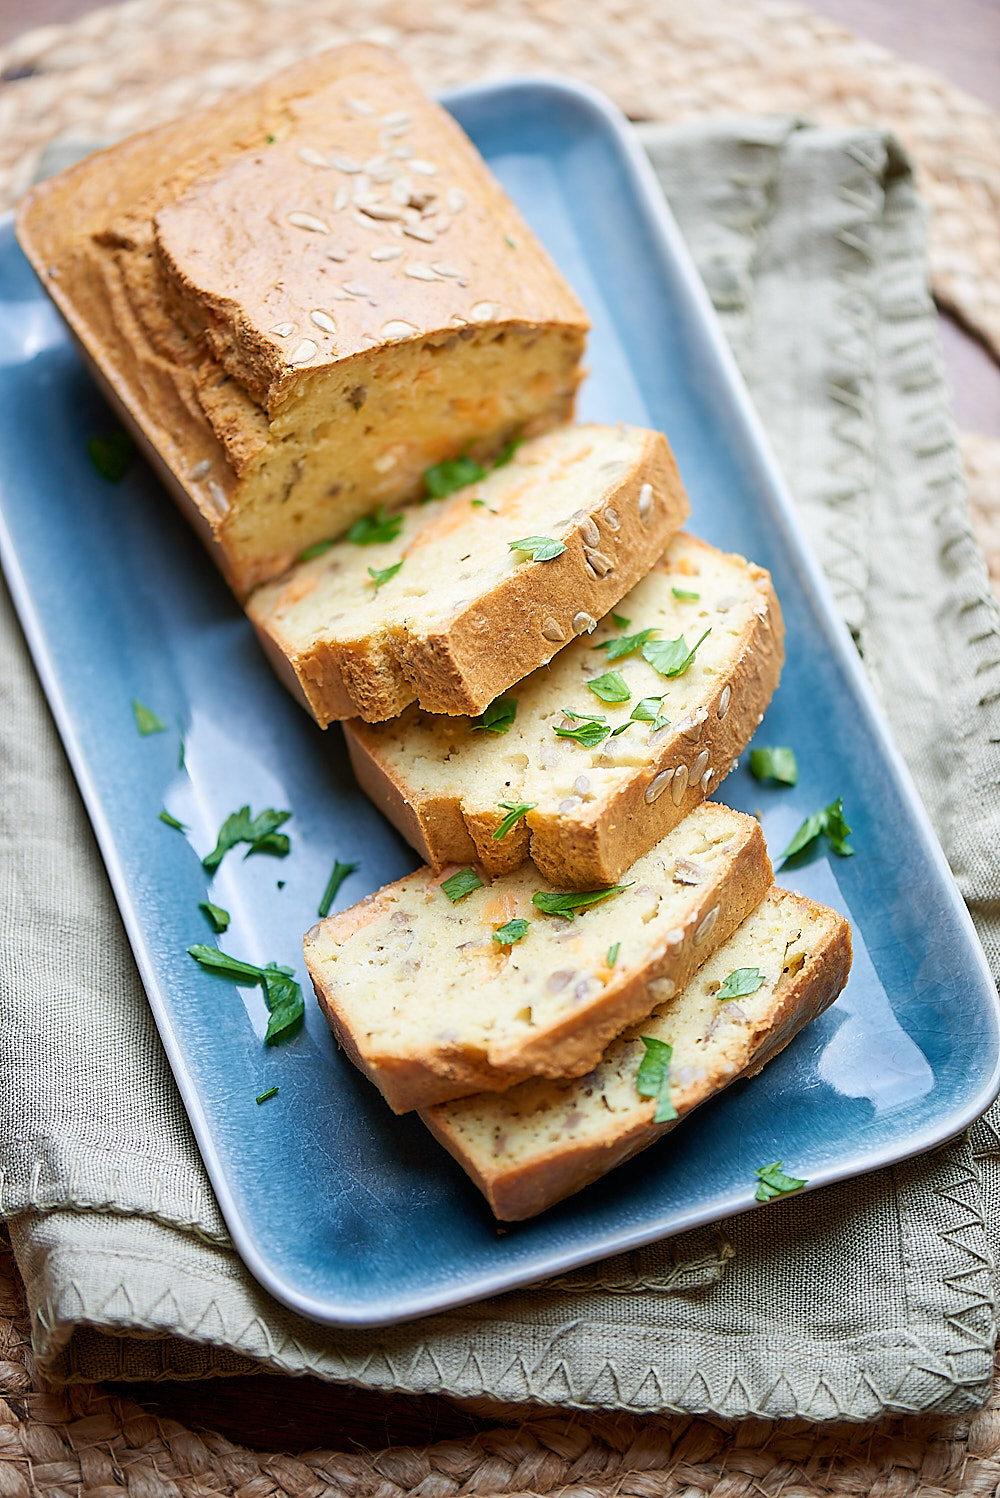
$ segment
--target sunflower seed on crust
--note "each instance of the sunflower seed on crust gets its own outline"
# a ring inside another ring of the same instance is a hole
[[[362,172],[363,168],[361,164],[349,156],[337,154],[333,154],[328,157],[329,165],[346,174],[353,175]]]
[[[287,214],[287,222],[293,226],[301,229],[319,233],[329,233],[329,227],[323,220],[312,214],[301,211],[295,211]]]
[[[303,147],[298,150],[297,155],[298,159],[307,164],[324,168],[328,166],[326,158],[318,151],[310,147]]]
[[[404,272],[408,277],[424,281],[437,282],[442,279],[431,267],[420,263],[412,262],[406,265]]]
[[[296,324],[291,322],[282,322],[273,326],[269,331],[278,337],[285,338],[292,335],[296,330]]]
[[[404,253],[401,247],[389,245],[377,247],[369,252],[369,258],[375,261],[386,261],[398,258]]]
[[[411,323],[401,320],[391,320],[382,325],[380,331],[382,338],[388,341],[396,341],[408,338],[418,333],[419,329]]]
[[[318,352],[318,345],[312,340],[304,338],[290,354],[288,361],[290,365],[298,365],[308,363]]]
[[[316,326],[327,333],[334,334],[337,332],[336,323],[330,314],[320,309],[315,309],[310,312],[310,321]]]
[[[425,243],[435,243],[437,238],[436,234],[433,230],[426,226],[418,224],[404,224],[401,232],[413,238],[421,241]]]

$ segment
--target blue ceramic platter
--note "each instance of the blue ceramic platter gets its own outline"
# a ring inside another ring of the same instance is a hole
[[[642,423],[668,432],[693,502],[692,529],[771,568],[788,625],[788,665],[757,742],[793,745],[802,773],[795,789],[768,789],[741,768],[723,783],[724,800],[759,814],[776,855],[806,815],[842,794],[857,853],[848,859],[819,855],[788,882],[848,914],[855,934],[855,969],[842,999],[753,1081],[738,1083],[657,1146],[568,1202],[501,1235],[480,1196],[414,1117],[396,1118],[340,1053],[311,1000],[303,1034],[276,1050],[261,1044],[266,1018],[262,996],[201,971],[185,953],[190,942],[213,940],[197,905],[207,896],[233,913],[223,948],[250,961],[293,964],[305,984],[300,947],[335,858],[362,865],[340,890],[339,909],[413,868],[414,856],[355,787],[338,729],[322,734],[275,681],[241,613],[158,482],[139,464],[117,485],[102,479],[87,460],[87,438],[114,425],[6,225],[0,229],[0,503],[4,567],[58,724],[93,821],[157,1022],[227,1223],[247,1266],[278,1299],[317,1320],[350,1327],[386,1324],[473,1300],[752,1206],[757,1167],[778,1159],[813,1187],[919,1152],[958,1131],[990,1103],[999,1086],[997,995],[963,905],[792,516],[747,397],[646,162],[613,111],[594,94],[563,82],[531,80],[464,90],[446,101],[573,282],[594,320],[581,417]],[[289,858],[229,856],[211,886],[200,864],[226,814],[242,805],[291,809]],[[142,739],[131,716],[136,697],[169,723],[169,731]],[[187,838],[156,819],[162,807],[192,828]],[[277,1084],[279,1095],[260,1107],[256,1095]]]

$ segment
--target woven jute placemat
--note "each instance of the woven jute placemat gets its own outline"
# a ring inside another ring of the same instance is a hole
[[[585,79],[608,93],[634,118],[684,120],[738,112],[795,112],[830,124],[876,121],[892,127],[917,161],[923,192],[933,207],[932,268],[936,296],[1000,357],[1000,118],[929,72],[783,0],[652,0],[639,6],[628,0],[437,0],[202,0],[129,0],[68,26],[36,29],[0,51],[0,202],[10,204],[30,182],[44,146],[122,135],[207,103],[323,46],[362,37],[396,47],[429,88],[519,72],[558,71]],[[46,1393],[35,1378],[23,1294],[6,1241],[0,1231],[0,1497],[175,1498],[349,1495],[353,1498],[449,1498],[456,1494],[634,1495],[638,1498],[805,1498],[829,1494],[911,1498],[1000,1491],[1000,1384],[987,1407],[972,1418],[896,1417],[866,1427],[746,1420],[736,1424],[689,1416],[641,1421],[620,1415],[525,1418],[523,1410],[482,1409],[464,1436],[405,1448],[297,1452],[254,1449],[90,1385]],[[968,433],[962,439],[978,531],[1000,590],[1000,442]],[[247,1417],[245,1441],[260,1447],[268,1433]]]

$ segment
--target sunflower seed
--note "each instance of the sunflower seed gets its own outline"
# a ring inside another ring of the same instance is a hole
[[[192,480],[197,481],[207,476],[211,469],[211,461],[207,459],[202,459],[190,470],[189,477]]]
[[[717,710],[717,715],[720,720],[725,718],[729,710],[732,694],[731,686],[727,684],[723,689],[720,698]]]
[[[663,1002],[673,997],[676,987],[674,981],[666,977],[661,977],[652,980],[646,984],[646,992],[650,999],[657,1003]]]
[[[541,633],[543,637],[552,642],[557,643],[562,642],[565,638],[564,634],[557,621],[553,618],[549,617],[544,623],[541,629]]]
[[[671,790],[671,795],[675,806],[679,806],[688,788],[689,774],[688,767],[682,764],[675,770]]]
[[[418,263],[410,262],[405,268],[404,272],[407,276],[424,281],[437,282],[442,279],[428,266]]]
[[[408,111],[402,110],[382,116],[382,123],[385,126],[402,125],[409,125],[412,121],[412,116]]]
[[[374,296],[374,292],[369,288],[361,283],[354,281],[342,283],[343,290],[354,296],[365,298],[370,298]]]
[[[361,204],[361,212],[368,217],[377,221],[396,221],[402,218],[402,211],[399,206],[373,202]]]
[[[329,334],[335,334],[337,330],[335,321],[328,313],[320,309],[316,309],[310,312],[310,319],[313,324]]]
[[[597,627],[597,620],[583,610],[573,615],[572,626],[575,635],[579,635],[585,632],[590,633]]]
[[[211,497],[221,512],[225,512],[228,508],[228,502],[225,494],[220,484],[215,481],[211,481],[208,486],[209,492]]]
[[[346,261],[348,257],[346,252],[337,246],[328,246],[324,252],[326,257],[335,262],[342,263]]]
[[[584,552],[586,563],[597,573],[598,577],[605,577],[613,568],[613,561],[599,551],[591,549],[585,547]]]
[[[287,215],[287,220],[292,226],[317,233],[329,233],[329,227],[323,220],[307,212],[296,211]]]
[[[663,770],[654,777],[645,790],[644,799],[649,804],[653,803],[666,791],[674,772],[670,770]]]
[[[701,790],[704,795],[708,794],[709,788],[714,775],[714,771],[713,767],[709,766],[701,778],[700,784]]]
[[[432,268],[441,276],[449,278],[461,278],[462,272],[458,267],[446,262],[432,262]]]
[[[738,768],[739,764],[738,758],[734,758],[731,763],[731,772],[735,772]]]
[[[436,175],[438,170],[437,166],[433,163],[424,159],[414,157],[409,161],[410,170],[416,172],[421,175],[428,176]]]
[[[412,184],[409,178],[405,176],[399,176],[393,181],[389,191],[390,197],[397,203],[404,207],[409,206],[412,190]]]
[[[644,524],[647,523],[652,510],[653,496],[652,486],[648,483],[644,483],[640,490],[638,505],[639,518]]]
[[[582,797],[587,794],[590,789],[590,782],[588,777],[581,775],[574,780],[573,790],[575,794]]]
[[[384,154],[378,154],[365,161],[363,168],[365,172],[370,174],[387,164],[389,160],[388,156]]]
[[[297,151],[298,159],[307,164],[320,167],[326,168],[328,164],[326,158],[318,151],[310,147],[303,147]]]
[[[696,929],[694,935],[694,945],[700,945],[708,936],[716,924],[719,914],[719,906],[717,905],[708,911]]]
[[[345,97],[344,102],[347,107],[354,113],[360,116],[372,116],[375,112],[374,108],[364,100],[356,97]]]
[[[709,749],[704,749],[698,754],[690,772],[690,778],[692,782],[700,780],[707,766],[709,758]]]
[[[403,233],[424,243],[435,243],[437,236],[433,229],[420,224],[407,224],[403,226]]]
[[[382,338],[387,341],[395,341],[407,338],[418,333],[418,328],[411,323],[401,320],[390,320],[384,324],[380,330]]]
[[[697,741],[701,738],[704,724],[709,714],[703,704],[698,706],[680,720],[675,726],[675,731],[681,733],[691,741]]]
[[[381,455],[375,459],[372,466],[377,473],[381,474],[389,471],[397,465],[397,455],[390,452]]]
[[[482,301],[473,305],[470,311],[470,318],[475,321],[485,321],[498,319],[501,315],[501,309],[498,303],[487,301]]]
[[[381,246],[369,252],[369,258],[375,261],[385,261],[399,258],[403,253],[402,248],[397,246]]]
[[[292,335],[296,329],[296,324],[289,322],[283,322],[273,326],[269,331],[278,337],[285,338]]]
[[[305,339],[298,344],[289,357],[288,364],[295,365],[308,363],[318,352],[318,345],[310,339]]]
[[[350,190],[344,183],[336,188],[332,202],[333,211],[338,212],[342,211],[348,204],[350,200]]]
[[[393,157],[397,159],[408,160],[412,158],[414,154],[414,150],[412,146],[404,144],[395,148],[392,152]]]
[[[576,811],[581,804],[581,799],[575,795],[564,799],[558,805],[559,813],[568,814]]]
[[[371,170],[370,177],[372,182],[381,185],[394,182],[397,176],[398,169],[394,163],[386,162],[386,163]]]
[[[355,222],[365,229],[375,233],[379,232],[380,227],[376,222],[369,218],[359,210],[355,209],[351,216]]]
[[[696,886],[704,882],[706,877],[706,872],[703,866],[690,859],[682,857],[677,859],[672,877],[673,882],[688,885]]]
[[[334,288],[329,292],[332,299],[340,301],[350,301],[351,299],[348,293],[339,288]]]
[[[334,154],[329,156],[328,161],[330,166],[346,174],[353,175],[362,172],[362,165],[351,157],[344,155]]]
[[[467,199],[464,191],[456,187],[451,187],[446,194],[446,201],[449,212],[455,214],[463,210],[466,205]]]
[[[593,548],[598,546],[600,541],[600,532],[592,517],[588,517],[581,522],[580,531],[582,538],[586,545]]]
[[[616,509],[608,507],[604,512],[604,521],[610,531],[615,532],[620,528],[620,518]]]

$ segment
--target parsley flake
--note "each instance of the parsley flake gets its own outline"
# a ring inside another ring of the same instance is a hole
[[[265,1001],[270,1012],[264,1042],[268,1045],[275,1045],[290,1038],[300,1030],[304,1021],[304,1002],[301,988],[294,978],[292,970],[269,963],[262,972]]]
[[[180,733],[177,764],[177,770],[183,770],[186,766],[186,746],[184,734],[182,730]]]
[[[754,1171],[760,1182],[755,1193],[755,1199],[760,1202],[767,1202],[779,1196],[796,1192],[806,1186],[807,1181],[789,1176],[783,1173],[781,1160]]]
[[[551,891],[537,891],[532,898],[533,905],[544,913],[572,920],[579,911],[620,892],[630,886],[622,885],[594,891],[573,891],[566,893],[559,893]]]
[[[678,1117],[671,1099],[669,1077],[672,1049],[672,1045],[652,1037],[642,1035],[641,1039],[646,1049],[637,1072],[636,1085],[639,1096],[656,1100],[654,1123],[664,1123]]]
[[[615,966],[620,950],[621,942],[615,942],[608,950],[606,960],[606,964],[610,969]]]
[[[749,767],[754,777],[759,780],[771,779],[793,787],[797,782],[798,776],[797,761],[793,750],[788,746],[752,748],[750,752]]]
[[[615,670],[609,670],[600,676],[590,679],[587,683],[588,689],[604,702],[617,703],[629,700],[631,693],[621,673]]]
[[[177,819],[164,809],[159,812],[158,817],[161,822],[168,826],[184,833],[189,830],[188,826]]]
[[[821,835],[825,834],[834,853],[842,857],[853,856],[854,849],[847,845],[846,840],[851,831],[843,816],[842,797],[837,799],[805,820],[782,855],[782,859],[789,859],[810,849]]]
[[[473,868],[467,866],[459,870],[453,875],[442,882],[440,887],[451,903],[455,904],[479,888],[484,887],[483,882]]]
[[[227,852],[240,843],[250,844],[246,858],[255,853],[265,853],[281,857],[287,856],[290,848],[290,841],[287,835],[275,830],[291,817],[291,811],[277,811],[269,807],[251,819],[250,806],[245,806],[225,819],[219,832],[216,847],[202,860],[203,868],[213,873],[220,865]]]
[[[223,908],[209,901],[200,901],[198,906],[205,914],[215,933],[219,935],[228,929],[230,922],[230,913]]]
[[[133,699],[131,704],[138,732],[144,737],[161,732],[166,731],[167,725],[157,714],[136,699]]]
[[[360,867],[360,863],[342,863],[336,860],[318,907],[318,915],[322,918],[326,918],[329,914],[334,900],[346,878]]]
[[[576,727],[554,726],[554,732],[559,736],[571,739],[587,748],[592,748],[605,739],[611,731],[608,723],[593,719],[581,721]],[[574,713],[574,717],[580,717]]]
[[[643,646],[642,653],[645,660],[662,675],[669,678],[680,676],[686,672],[694,660],[696,652],[711,631],[707,629],[693,647],[689,650],[683,635],[674,640],[661,640],[649,641]]]
[[[508,543],[510,550],[530,555],[535,562],[541,562],[556,558],[567,550],[565,544],[549,537],[535,535],[522,538]]]
[[[765,980],[758,967],[738,968],[729,973],[715,995],[717,1000],[722,1001],[751,995],[761,988]]]
[[[298,556],[297,561],[302,562],[310,560],[323,554],[334,546],[336,542],[334,538],[329,538],[312,544],[301,552]]]
[[[256,984],[262,982],[263,970],[255,965],[247,963],[232,957],[216,948],[201,944],[196,944],[187,948],[188,953],[204,968],[241,982]]]
[[[492,838],[496,840],[502,839],[509,833],[519,820],[538,804],[536,803],[512,803],[508,801],[501,801],[496,804],[508,813],[499,824],[492,834]]]
[[[441,498],[482,479],[486,477],[488,470],[470,457],[463,455],[457,458],[444,461],[425,470],[423,475],[428,496],[432,498]]]
[[[106,436],[93,435],[87,442],[87,453],[94,467],[101,476],[110,482],[118,482],[122,480],[132,464],[136,451],[133,439],[124,431],[119,429]]]
[[[529,929],[530,923],[522,918],[515,918],[493,932],[493,940],[502,945],[511,945],[523,939]]]
[[[505,234],[504,236],[505,243],[512,249],[516,249],[516,245],[514,240],[510,236]]]
[[[616,627],[623,630],[628,628],[631,622],[630,619],[612,611],[610,616]]]
[[[673,586],[671,590],[674,597],[681,601],[700,601],[701,595],[697,592],[687,591]]]
[[[368,545],[386,543],[396,539],[404,525],[404,518],[401,512],[388,516],[384,505],[380,505],[372,514],[358,519],[348,530],[346,536],[347,541],[357,545]]]
[[[375,569],[368,567],[367,571],[374,582],[376,591],[398,573],[402,567],[404,559],[383,569]]]
[[[470,722],[469,732],[481,730],[498,734],[508,732],[516,718],[518,699],[504,696],[494,700],[481,715]]]
[[[258,1106],[278,1094],[279,1090],[278,1086],[273,1086],[261,1094],[256,1097],[256,1103]]]
[[[590,648],[597,650],[605,650],[609,661],[622,658],[632,653],[643,646],[658,631],[654,628],[647,628],[629,636],[623,636],[604,641]]]
[[[516,437],[509,441],[494,460],[492,466],[494,469],[506,466],[510,463],[519,447],[523,444],[524,437]]]
[[[670,720],[659,711],[663,701],[663,697],[649,697],[641,700],[631,714],[631,721],[649,722],[653,732],[669,724]]]

